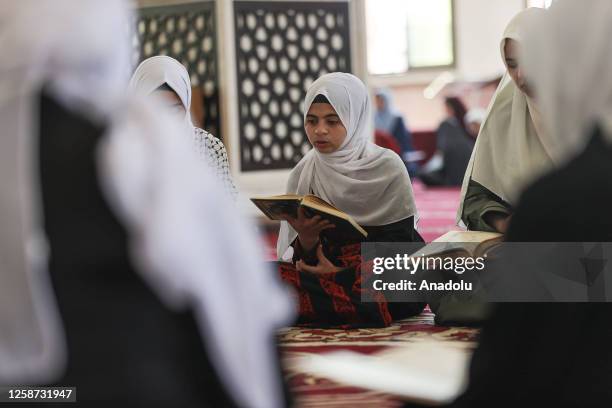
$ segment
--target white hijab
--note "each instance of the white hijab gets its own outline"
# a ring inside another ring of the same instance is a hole
[[[179,97],[186,111],[185,120],[185,124],[190,130],[194,129],[190,112],[192,92],[190,78],[187,69],[180,62],[173,58],[166,56],[153,56],[141,62],[133,74],[129,86],[130,90],[136,94],[144,97],[148,96],[161,86],[167,84]]]
[[[390,150],[382,148],[372,143],[371,136],[373,131],[372,122],[371,102],[365,85],[356,76],[345,73],[331,73],[322,76],[313,83],[307,93],[304,105],[304,120],[314,99],[319,95],[325,96],[337,113],[347,132],[346,137],[339,149],[333,153],[323,154],[314,149],[308,152],[290,173],[286,193],[303,194],[314,193],[354,218],[362,226],[377,226],[390,224],[412,216],[416,216],[416,208],[413,197],[411,182],[404,164],[399,156]],[[282,257],[297,235],[287,222],[281,222],[277,251],[278,258]]]
[[[543,130],[539,113],[534,102],[519,89],[506,72],[488,108],[487,116],[482,125],[463,182],[460,206],[456,221],[461,222],[464,202],[470,180],[474,180],[511,205],[515,203],[521,191],[532,181],[552,166],[551,151],[553,143],[548,139],[548,133]],[[508,24],[501,41],[501,55],[505,65],[505,44],[508,39],[512,39],[520,43],[524,43],[524,32],[535,20],[539,21],[546,12],[538,8],[529,8],[517,14]]]
[[[36,163],[37,102],[42,85],[47,83],[53,96],[70,109],[78,109],[86,117],[98,116],[110,124],[110,130],[101,143],[99,154],[100,177],[108,199],[127,227],[130,237],[130,247],[138,271],[169,308],[192,307],[203,335],[207,337],[207,351],[223,383],[240,406],[277,407],[284,405],[273,343],[274,329],[286,321],[292,308],[275,275],[263,266],[262,257],[248,223],[235,214],[225,195],[210,193],[217,186],[212,176],[200,171],[187,143],[179,143],[164,136],[180,126],[143,101],[129,101],[125,96],[131,50],[127,29],[132,21],[125,0],[21,0],[4,4],[0,11],[0,155],[0,347],[0,384],[35,384],[56,381],[66,363],[66,348],[60,319],[46,268],[48,261],[42,224]]]
[[[124,37],[129,23],[129,16],[122,1],[40,0],[5,1],[0,8],[0,142],[0,264],[0,384],[14,384],[51,381],[63,370],[66,359],[64,336],[47,272],[47,250],[41,216],[36,159],[37,107],[40,91],[44,84],[65,106],[100,117],[108,116],[121,98],[121,88],[129,71],[130,45],[117,40]]]
[[[612,144],[612,2],[605,0],[576,1],[558,0],[548,11],[545,19],[529,33],[528,40],[535,45],[525,51],[525,67],[533,82],[546,127],[554,138],[552,153],[557,163],[563,163],[582,151],[589,140],[593,126],[597,123],[602,126],[603,136]]]

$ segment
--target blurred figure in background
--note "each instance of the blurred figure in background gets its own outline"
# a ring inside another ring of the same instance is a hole
[[[609,210],[612,199],[612,46],[612,3],[608,0],[592,0],[587,3],[577,0],[557,0],[527,37],[531,47],[525,50],[524,68],[532,81],[534,94],[542,110],[542,122],[554,143],[551,155],[557,168],[532,184],[522,193],[509,226],[506,239],[511,242],[557,242],[612,243],[612,217]],[[473,357],[468,390],[455,404],[460,407],[497,406],[612,407],[612,306],[609,302],[569,303],[500,303],[481,333],[481,342]],[[610,275],[604,272],[593,283],[606,279]]]
[[[407,162],[407,154],[413,151],[411,138],[411,134],[401,113],[394,107],[390,90],[386,89],[378,89],[375,93],[375,103],[376,107],[375,118],[375,129],[381,139],[391,136],[399,149],[399,153],[406,165],[410,175],[414,175],[418,169],[418,162]],[[397,149],[390,146],[383,146],[395,151]]]
[[[518,58],[519,47],[529,47],[524,42],[524,31],[526,26],[542,17],[545,11],[539,8],[528,8],[517,14],[510,22],[506,28],[500,45],[501,55],[507,70],[490,104],[487,115],[475,145],[474,150],[463,181],[461,201],[457,216],[457,223],[463,223],[471,230],[505,232],[515,203],[521,190],[530,182],[553,166],[550,155],[553,145],[541,124],[541,116]]]
[[[249,227],[232,211],[225,194],[217,194],[213,176],[201,172],[187,144],[167,137],[182,130],[180,125],[145,103],[125,99],[131,52],[129,28],[134,21],[123,0],[26,0],[4,3],[0,11],[0,139],[0,373],[0,384],[76,386],[81,406],[221,406],[280,407],[286,405],[273,333],[290,317],[291,304],[275,276],[264,267]]]
[[[464,120],[467,132],[474,140],[477,139],[481,126],[484,121],[486,117],[486,110],[479,108],[472,108],[466,113]]]
[[[192,91],[189,74],[184,66],[176,60],[167,56],[154,56],[143,61],[134,72],[130,82],[130,88],[132,92],[145,97],[156,96],[167,109],[183,121],[189,133],[193,135],[193,141],[198,153],[211,168],[215,170],[217,177],[222,183],[227,192],[235,199],[237,192],[231,176],[226,148],[220,140],[208,132],[193,125],[190,112]]]
[[[470,159],[474,143],[473,139],[469,135],[464,120],[466,113],[466,108],[462,101],[457,97],[446,97],[444,101],[447,116],[440,125],[437,131],[437,150],[436,155],[431,160],[433,166],[437,163],[437,168],[432,168],[428,165],[419,175],[421,181],[428,186],[460,186]]]

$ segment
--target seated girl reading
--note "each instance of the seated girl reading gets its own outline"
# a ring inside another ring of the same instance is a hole
[[[360,245],[362,241],[379,242],[423,242],[414,228],[416,213],[410,178],[400,157],[392,151],[377,146],[371,141],[372,121],[371,103],[365,85],[354,75],[343,73],[331,73],[321,77],[311,85],[305,99],[305,132],[314,149],[307,153],[291,172],[287,187],[287,194],[314,194],[351,216],[369,235],[364,239],[350,238],[334,232],[334,225],[318,216],[309,217],[301,207],[296,217],[287,216],[281,224],[277,249],[279,259],[287,259],[290,246],[294,250],[290,262],[280,262],[280,273],[283,279],[295,289],[299,298],[299,323],[322,326],[387,326],[394,320],[421,313],[424,305],[411,303],[388,303],[382,295],[376,297],[377,302],[361,302],[361,295],[367,288],[362,287]]]

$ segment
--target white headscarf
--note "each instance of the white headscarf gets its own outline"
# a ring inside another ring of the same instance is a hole
[[[130,90],[136,94],[144,97],[148,96],[161,86],[167,84],[179,97],[186,112],[185,119],[185,123],[188,128],[193,131],[194,127],[192,121],[190,112],[192,92],[190,78],[187,70],[179,61],[167,56],[153,56],[141,62],[133,74],[129,86]]]
[[[41,88],[45,84],[56,98],[70,108],[101,117],[109,115],[120,100],[126,77],[129,72],[130,46],[116,39],[126,37],[130,17],[122,1],[40,0],[5,1],[0,8],[0,140],[0,301],[0,384],[14,383],[48,382],[60,373],[64,366],[66,354],[63,332],[46,271],[48,259],[41,217],[36,160],[37,104]]]
[[[78,109],[87,117],[100,116],[111,126],[99,149],[100,178],[108,199],[126,225],[137,270],[170,308],[192,307],[206,342],[207,351],[223,383],[239,405],[265,408],[282,406],[283,402],[273,341],[274,329],[286,321],[292,309],[287,296],[273,273],[265,268],[252,231],[247,222],[235,214],[224,194],[214,194],[216,183],[213,177],[200,171],[187,143],[179,143],[165,136],[180,127],[144,101],[130,101],[125,97],[131,48],[127,29],[133,21],[124,0],[22,0],[4,4],[0,11],[0,155],[0,337],[0,384],[52,383],[61,373],[67,358],[63,333],[46,268],[48,263],[41,217],[35,149],[38,116],[35,109],[42,85],[47,83],[53,96],[70,109]]]
[[[582,151],[589,140],[593,126],[597,123],[602,126],[603,136],[612,143],[612,2],[605,0],[576,1],[558,0],[548,11],[545,19],[534,28],[527,39],[535,45],[525,50],[525,67],[534,84],[538,102],[541,107],[545,125],[555,142],[551,147],[551,152],[557,163],[563,163]]]
[[[362,226],[382,226],[414,216],[416,221],[416,208],[413,197],[411,182],[404,164],[399,156],[390,150],[378,146],[371,142],[372,122],[371,102],[365,85],[355,76],[347,73],[330,73],[322,76],[313,83],[307,93],[304,105],[304,120],[314,99],[319,95],[325,96],[337,113],[347,132],[345,140],[337,151],[327,154],[319,153],[315,148],[308,152],[290,173],[286,193],[305,194],[314,193],[354,218]],[[287,222],[281,222],[277,251],[278,258],[282,257],[297,235]]]
[[[548,133],[544,131],[534,102],[519,89],[506,72],[489,106],[486,118],[481,127],[464,179],[460,207],[456,219],[460,223],[463,212],[463,206],[470,180],[474,180],[510,204],[514,204],[523,188],[534,179],[552,166],[550,153],[552,144],[548,139]],[[505,44],[508,39],[512,39],[520,43],[524,43],[524,32],[535,20],[539,21],[546,12],[538,8],[529,8],[520,12],[509,22],[501,41],[501,55],[505,65]]]

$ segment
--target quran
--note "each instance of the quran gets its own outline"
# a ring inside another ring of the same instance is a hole
[[[349,215],[338,209],[331,204],[320,198],[314,195],[303,195],[286,194],[281,195],[257,198],[251,198],[251,201],[271,220],[284,220],[288,216],[297,219],[299,207],[304,208],[307,217],[313,217],[317,215],[335,225],[335,228],[323,231],[322,234],[341,234],[345,236],[361,239],[367,237],[368,233]]]

